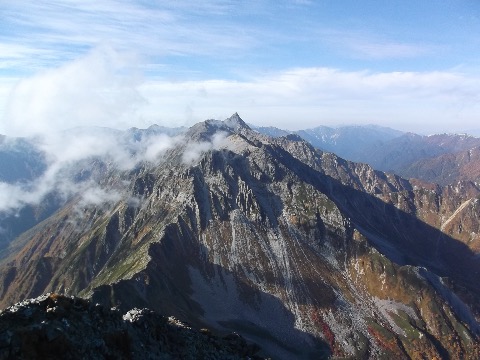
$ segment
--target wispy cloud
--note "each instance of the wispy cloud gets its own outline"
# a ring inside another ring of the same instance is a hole
[[[357,30],[351,30],[321,29],[316,30],[320,41],[326,44],[331,48],[340,53],[351,58],[360,58],[376,60],[389,59],[397,59],[422,57],[433,53],[438,50],[439,46],[437,45],[412,42],[407,42],[390,38],[387,35],[373,34],[367,31]]]
[[[139,92],[141,81],[137,73],[136,58],[108,47],[100,47],[80,58],[56,68],[45,71],[19,82],[10,95],[2,130],[12,136],[35,136],[35,146],[45,156],[46,170],[42,175],[32,181],[15,184],[0,183],[0,212],[15,211],[28,204],[38,204],[50,193],[55,192],[56,196],[65,199],[80,194],[82,204],[91,203],[95,205],[115,202],[126,187],[120,180],[115,184],[108,182],[108,190],[102,182],[107,176],[132,169],[142,163],[158,164],[167,150],[183,142],[182,138],[153,133],[139,139],[113,129],[140,126],[142,112],[137,113],[147,101]],[[221,139],[215,135],[212,141],[199,143],[191,142],[185,145],[183,160],[189,164],[196,161],[203,153],[219,146]],[[99,161],[105,165],[96,168]],[[78,174],[80,168],[84,173]],[[99,123],[104,127],[96,127]]]
[[[39,205],[47,195],[54,193],[57,198],[64,201],[69,199],[73,196],[80,196],[80,206],[111,204],[116,202],[123,198],[128,199],[127,190],[129,183],[122,180],[122,172],[131,170],[140,164],[155,166],[162,162],[165,152],[183,141],[181,137],[171,137],[164,134],[158,134],[152,133],[138,140],[127,133],[101,128],[85,128],[74,131],[46,133],[31,140],[33,145],[44,157],[46,168],[42,174],[33,180],[14,183],[8,183],[0,182],[0,214],[9,213],[17,211],[26,205]],[[10,145],[2,144],[3,150]]]
[[[226,144],[227,133],[221,132],[216,132],[212,137],[211,141],[193,142],[187,143],[184,151],[182,155],[182,161],[184,164],[191,165],[197,162],[206,151],[215,150],[219,149]]]
[[[5,30],[0,37],[0,48],[8,50],[1,56],[0,67],[19,70],[26,65],[36,70],[40,64],[58,65],[75,57],[93,47],[106,44],[119,49],[138,53],[154,62],[160,56],[176,54],[201,55],[240,50],[255,44],[255,37],[245,29],[239,29],[235,24],[225,21],[212,21],[218,16],[223,16],[230,11],[230,2],[222,1],[200,3],[192,2],[183,3],[168,1],[157,3],[126,1],[54,1],[41,2],[27,1],[0,5],[3,23],[0,28]]]
[[[398,69],[396,60],[403,61],[434,56],[439,47],[420,37],[402,37],[397,28],[385,33],[378,33],[363,20],[351,27],[351,15],[355,21],[361,12],[348,11],[349,18],[331,19],[328,14],[343,15],[343,6],[305,1],[251,1],[239,2],[226,0],[149,2],[130,0],[117,1],[28,0],[19,2],[0,2],[0,113],[5,112],[0,132],[15,134],[42,131],[46,127],[62,128],[94,124],[113,127],[146,126],[155,123],[188,125],[207,118],[225,118],[237,110],[250,121],[274,125],[269,119],[290,128],[294,117],[296,126],[308,127],[327,122],[348,122],[381,121],[392,126],[406,120],[401,129],[420,122],[421,117],[435,118],[437,125],[452,125],[452,118],[465,121],[464,127],[470,127],[479,112],[475,69],[470,74],[451,71],[394,71],[368,70],[370,65],[392,61],[384,69]],[[8,78],[21,80],[10,96],[6,110],[1,106],[12,83]]]
[[[199,142],[189,140],[180,135],[174,137],[152,133],[139,139],[131,136],[126,132],[120,132],[109,129],[85,128],[80,131],[73,131],[48,134],[30,141],[45,155],[46,169],[40,176],[29,181],[13,183],[0,182],[0,220],[3,216],[16,213],[27,205],[36,206],[42,203],[46,197],[53,194],[58,201],[66,201],[76,196],[78,216],[82,214],[80,210],[90,206],[107,208],[121,201],[125,201],[134,206],[141,206],[142,198],[133,194],[129,190],[132,179],[124,176],[125,172],[129,172],[140,165],[154,168],[163,162],[166,152],[176,146],[181,150],[181,162],[186,165],[194,165],[205,152],[225,147],[227,133],[219,132],[213,135],[211,140]],[[1,145],[5,151],[5,144]]]
[[[397,58],[416,57],[424,55],[432,51],[431,47],[421,45],[388,41],[367,41],[360,39],[358,39],[347,43],[348,48],[355,54],[377,59],[392,58]]]
[[[169,136],[154,128],[149,131],[144,131],[142,136],[138,136],[137,130],[120,131],[108,128],[91,126],[88,120],[84,121],[81,117],[70,119],[64,124],[81,126],[69,130],[59,131],[60,117],[52,116],[56,114],[57,108],[53,106],[35,112],[38,122],[29,127],[28,121],[31,111],[20,111],[32,98],[23,96],[16,97],[13,105],[16,109],[8,115],[14,129],[30,128],[22,135],[36,135],[29,139],[39,153],[43,154],[46,170],[34,180],[12,183],[0,182],[0,215],[15,213],[27,205],[39,205],[48,195],[55,194],[55,198],[65,201],[76,195],[79,200],[77,205],[81,208],[93,205],[102,207],[112,205],[121,200],[128,201],[140,206],[140,199],[132,196],[128,190],[130,183],[123,180],[122,174],[130,171],[141,165],[155,167],[163,161],[166,152],[178,145],[183,152],[181,160],[187,165],[195,163],[206,152],[221,147],[226,137],[224,133],[215,134],[210,141],[198,142],[185,140],[182,135]],[[72,93],[62,88],[56,89],[57,84],[53,80],[54,90],[38,86],[32,88],[32,97],[36,98],[36,92],[48,91],[57,96],[56,100],[68,105],[84,96],[89,96],[90,88],[80,86],[74,81],[71,85],[76,89]],[[75,73],[82,76],[82,66],[92,66],[91,60],[72,64]],[[94,117],[99,120],[105,115],[109,115],[108,106],[100,107]],[[9,146],[15,146],[15,140],[1,143],[2,150],[7,151]],[[41,78],[39,85],[44,85],[53,81]],[[63,66],[58,72],[70,74],[68,65],[66,71]],[[58,74],[52,72],[43,76],[56,78]],[[79,101],[77,110],[87,105]],[[112,87],[109,92],[116,93],[116,88]],[[90,110],[83,114],[93,114]],[[128,103],[130,99],[122,99]],[[104,80],[98,83],[104,85]],[[117,82],[112,83],[119,87]]]

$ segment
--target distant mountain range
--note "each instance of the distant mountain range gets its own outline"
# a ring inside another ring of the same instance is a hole
[[[33,143],[44,164],[37,172],[23,171],[21,183],[4,183],[3,227],[8,230],[12,217],[23,215],[13,205],[36,210],[50,199],[51,209],[13,236],[4,237],[0,263],[0,303],[2,307],[48,292],[81,296],[108,309],[114,307],[125,312],[133,308],[149,308],[163,315],[172,315],[196,328],[208,327],[215,333],[236,332],[262,348],[257,355],[278,359],[307,358],[396,359],[480,359],[480,255],[479,186],[469,179],[443,186],[376,170],[366,163],[353,162],[318,148],[295,134],[272,137],[251,129],[236,113],[224,121],[208,120],[167,135],[167,130],[156,127],[119,132],[96,128]],[[475,143],[475,138],[451,136],[424,137],[371,127],[343,130],[327,136],[305,130],[318,141],[353,152],[355,133],[365,149],[369,147],[411,149],[412,154],[424,153],[434,159],[452,149],[459,152]],[[29,157],[17,157],[25,162],[20,168],[30,170]]]
[[[295,133],[316,147],[322,150],[332,152],[343,158],[353,161],[367,163],[376,169],[395,173],[407,178],[416,178],[445,185],[461,180],[478,181],[478,170],[471,170],[480,168],[480,162],[475,156],[476,152],[474,149],[480,146],[480,138],[462,134],[441,134],[426,136],[410,133],[406,133],[388,128],[371,125],[365,126],[346,126],[335,128],[322,126],[314,128],[292,132],[271,127],[251,127],[257,131],[270,136],[277,137]],[[458,157],[463,165],[452,159]],[[468,156],[469,152],[474,156]],[[468,164],[464,161],[468,158]]]
[[[30,181],[41,175],[46,168],[45,160],[41,151],[34,146],[34,141],[21,138],[8,138],[4,136],[0,136],[0,182],[13,183],[20,181],[23,182]]]
[[[431,158],[421,159],[403,168],[401,172],[404,176],[423,179],[427,181],[442,184],[451,184],[460,181],[473,181],[477,182],[480,178],[480,147],[476,146],[459,152],[451,152]]]
[[[350,159],[361,157],[363,152],[371,147],[381,145],[404,134],[403,132],[384,127],[372,125],[364,126],[346,126],[334,128],[323,126],[292,132],[271,127],[260,127],[252,126],[253,129],[263,134],[275,137],[284,136],[290,134],[296,134],[316,147],[326,151],[335,153],[343,158]]]

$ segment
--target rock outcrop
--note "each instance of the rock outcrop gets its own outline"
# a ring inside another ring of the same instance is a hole
[[[172,317],[164,317],[148,309],[132,309],[122,316],[118,309],[110,309],[76,297],[68,297],[56,294],[49,294],[33,299],[25,300],[0,312],[0,359],[143,359],[261,359],[256,354],[259,349],[256,345],[247,343],[242,337],[234,333],[221,337],[216,336],[206,329],[196,330]]]

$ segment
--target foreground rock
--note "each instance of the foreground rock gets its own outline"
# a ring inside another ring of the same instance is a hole
[[[48,294],[34,299],[30,299],[14,305],[0,312],[0,359],[155,359],[261,359],[254,354],[260,349],[255,345],[248,345],[242,337],[236,334],[231,334],[222,338],[213,335],[206,329],[197,331],[172,317],[167,318],[147,309],[132,309],[124,315],[114,308],[109,309],[80,298],[52,294]]]

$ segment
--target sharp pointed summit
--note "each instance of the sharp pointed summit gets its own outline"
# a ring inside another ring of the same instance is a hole
[[[234,114],[225,120],[224,119],[224,124],[229,127],[237,131],[241,129],[250,129],[250,128],[243,120],[236,111]]]
[[[242,120],[238,113],[234,113],[233,115],[226,119],[222,121],[212,119],[201,122],[194,125],[186,132],[187,138],[199,141],[209,141],[212,135],[220,131],[223,131],[229,133],[239,133],[246,130],[248,131],[252,129]]]

